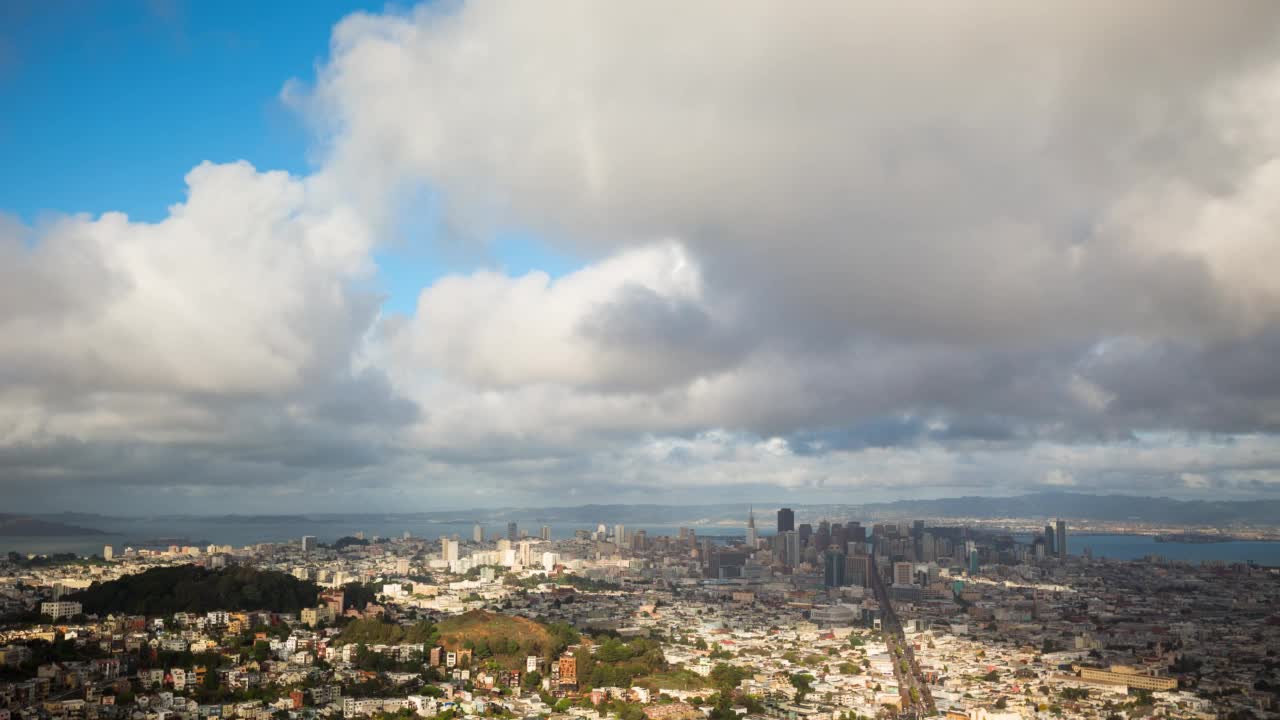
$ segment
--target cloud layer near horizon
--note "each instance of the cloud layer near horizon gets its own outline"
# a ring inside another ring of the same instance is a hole
[[[1241,1],[1202,9],[1159,3],[937,4],[765,3],[472,3],[344,19],[313,82],[290,81],[282,94],[315,127],[318,169],[305,179],[239,164],[198,166],[187,177],[188,199],[157,224],[68,215],[35,228],[0,222],[0,474],[35,505],[57,506],[72,486],[92,497],[151,497],[158,508],[196,498],[235,509],[244,490],[310,507],[512,504],[598,499],[802,494],[811,499],[1067,486],[1180,494],[1274,495],[1280,488],[1280,275],[1280,51],[1276,5]],[[523,227],[585,260],[580,270],[558,277],[481,269],[424,286],[411,316],[379,314],[374,249],[393,239],[425,188],[461,238]]]

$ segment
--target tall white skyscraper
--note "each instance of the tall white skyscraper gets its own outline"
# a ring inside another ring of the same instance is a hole
[[[114,555],[114,548],[110,545],[105,545],[103,552],[103,556],[104,560],[111,561]]]
[[[749,550],[755,550],[758,542],[758,537],[754,519],[753,509],[749,508],[749,514],[746,532],[746,545]]]
[[[310,552],[316,550],[316,540],[315,536],[303,536],[301,539],[302,552]]]
[[[459,557],[459,542],[448,538],[442,538],[442,559],[447,562],[456,562]]]
[[[476,543],[482,543],[484,538],[484,532],[482,526],[478,523],[476,523],[473,528],[473,541]]]
[[[622,524],[616,524],[614,527],[614,539],[616,544],[623,545],[626,539],[625,526]]]

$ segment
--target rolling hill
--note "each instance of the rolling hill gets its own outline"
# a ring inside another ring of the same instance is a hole
[[[106,534],[99,530],[24,515],[0,514],[0,536],[10,537],[17,536],[32,536],[47,537],[101,535]]]
[[[212,610],[264,610],[276,612],[297,612],[316,603],[318,589],[315,584],[301,581],[291,575],[270,570],[262,571],[247,567],[232,567],[221,570],[210,570],[192,565],[156,568],[103,583],[93,583],[89,588],[69,595],[67,599],[81,602],[86,613],[126,613],[156,615],[166,615],[178,612],[206,612]]]
[[[557,646],[557,640],[548,627],[526,618],[503,615],[481,610],[475,610],[459,615],[445,618],[436,625],[440,644],[449,650],[473,649],[478,657],[491,657],[504,667],[517,668],[527,655],[548,656]]]

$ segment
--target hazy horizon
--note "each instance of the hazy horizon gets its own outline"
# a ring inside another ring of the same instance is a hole
[[[529,506],[496,506],[397,508],[392,510],[348,509],[344,511],[211,512],[115,513],[67,510],[25,512],[17,509],[0,512],[0,518],[26,516],[64,522],[73,527],[102,528],[93,521],[170,520],[190,519],[197,522],[225,522],[266,527],[276,520],[322,523],[329,520],[381,519],[396,518],[432,523],[505,522],[509,520],[545,522],[557,526],[627,522],[663,525],[745,526],[747,518],[754,515],[758,528],[770,528],[780,508],[791,508],[808,520],[885,520],[911,518],[1003,518],[1025,520],[1040,518],[1064,518],[1094,522],[1134,522],[1187,527],[1218,524],[1280,529],[1280,521],[1273,520],[1280,501],[1185,500],[1156,496],[1140,496],[1118,493],[1074,493],[1061,490],[999,496],[973,495],[866,502],[799,503],[791,501],[744,501],[690,504],[641,503],[594,503]]]

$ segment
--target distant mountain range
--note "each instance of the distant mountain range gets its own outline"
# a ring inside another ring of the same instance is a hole
[[[774,526],[774,511],[783,504],[793,508],[801,522],[819,519],[894,520],[917,518],[1027,519],[1044,518],[1119,522],[1130,521],[1174,525],[1233,525],[1280,526],[1280,500],[1212,501],[1133,496],[1047,492],[1005,497],[981,496],[855,504],[754,503],[758,527],[766,532]],[[518,522],[525,529],[532,525],[573,525],[592,528],[596,523],[619,523],[633,526],[745,526],[749,505],[745,503],[707,505],[607,504],[535,508],[500,508],[392,513],[327,513],[184,516],[207,523],[242,525],[307,522],[321,525],[339,518],[348,521],[410,520],[438,524]],[[87,525],[119,523],[122,519],[96,515],[66,513],[36,516],[0,515],[0,535],[72,535],[101,534]]]
[[[21,536],[38,536],[42,537],[65,536],[80,536],[105,534],[99,530],[26,515],[0,514],[0,536],[6,537]]]
[[[1008,518],[1059,517],[1095,521],[1120,521],[1133,520],[1155,523],[1225,525],[1236,524],[1254,524],[1272,526],[1280,524],[1280,500],[1218,501],[1191,500],[1186,501],[1167,498],[1120,495],[1095,495],[1072,493],[1035,493],[1010,497],[971,496],[932,500],[907,500],[858,506],[866,513],[877,517],[898,518],[917,516],[991,519]]]

